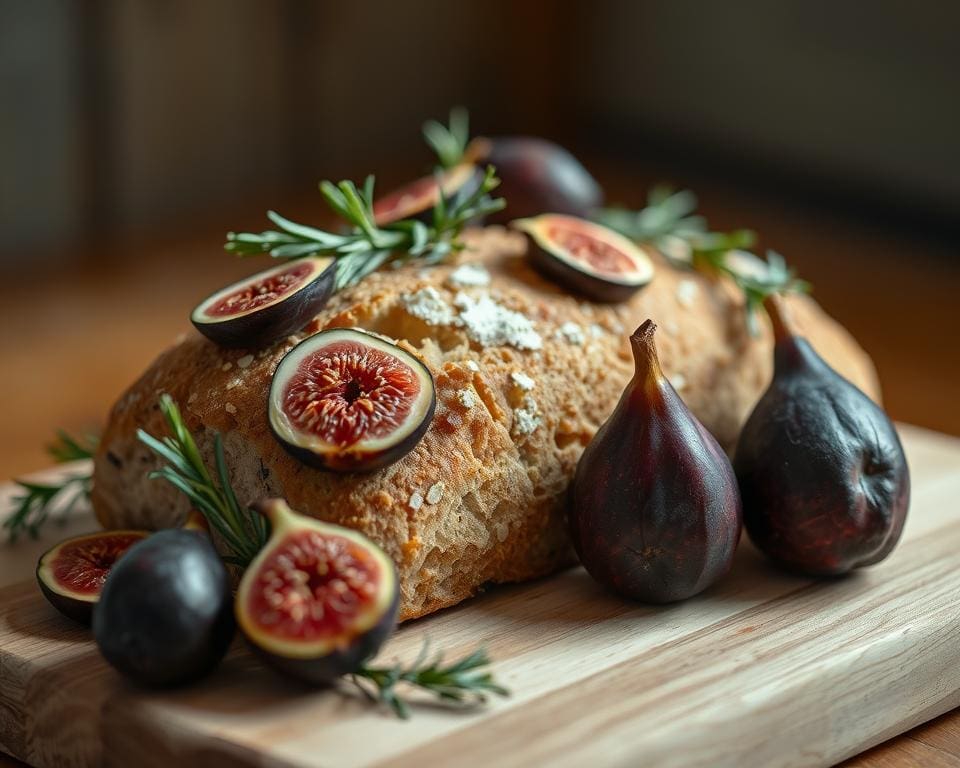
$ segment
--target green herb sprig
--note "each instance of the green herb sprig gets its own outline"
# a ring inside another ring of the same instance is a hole
[[[469,113],[464,107],[455,107],[450,111],[449,126],[434,120],[429,120],[422,125],[423,138],[436,155],[441,167],[450,168],[464,161],[470,139],[469,132]]]
[[[650,191],[646,207],[638,211],[619,208],[602,209],[596,213],[596,220],[634,240],[655,247],[675,266],[729,276],[744,294],[747,325],[751,333],[758,333],[757,313],[766,297],[776,293],[810,291],[809,283],[798,279],[778,253],[769,250],[765,260],[747,250],[756,242],[756,235],[752,230],[742,229],[726,233],[709,231],[706,219],[697,213],[697,197],[689,190],[675,192],[666,187],[657,186]]]
[[[163,394],[160,400],[160,407],[171,435],[158,439],[141,429],[136,433],[141,441],[168,463],[162,468],[150,473],[150,478],[162,478],[182,492],[219,535],[230,552],[223,557],[224,561],[240,567],[247,567],[268,539],[267,523],[261,515],[240,506],[230,483],[220,434],[214,435],[214,450],[217,480],[211,476],[191,434],[183,421],[179,408],[169,395]]]
[[[438,198],[429,225],[409,218],[380,227],[373,221],[374,177],[368,176],[361,190],[352,181],[342,181],[335,185],[328,181],[321,182],[320,191],[329,207],[352,228],[346,233],[330,232],[290,221],[272,210],[266,215],[279,228],[258,233],[228,233],[225,250],[241,255],[268,254],[276,258],[291,259],[315,254],[332,256],[339,261],[335,289],[339,290],[356,283],[388,262],[401,263],[417,258],[428,264],[439,262],[463,246],[459,236],[465,224],[471,220],[502,209],[506,204],[503,199],[491,198],[490,194],[499,184],[494,167],[488,166],[480,185],[471,195],[453,204],[441,194]]]
[[[409,718],[409,705],[397,689],[398,685],[403,684],[429,692],[444,701],[466,706],[486,703],[488,694],[509,697],[509,691],[495,682],[491,673],[487,669],[491,661],[482,647],[455,662],[445,665],[441,654],[436,655],[431,661],[427,661],[429,644],[425,642],[418,657],[410,666],[397,665],[390,667],[363,666],[351,676],[352,681],[373,699],[387,705],[402,719]],[[374,691],[370,692],[368,684],[372,684]]]
[[[77,503],[88,498],[92,488],[92,474],[89,470],[63,476],[56,483],[41,483],[24,480],[14,480],[21,492],[12,498],[15,505],[14,513],[3,523],[9,541],[14,542],[24,534],[36,539],[42,527],[48,522],[55,507],[65,498],[65,503],[57,509],[57,519],[62,522],[67,519]],[[94,435],[87,435],[76,439],[60,429],[55,441],[47,446],[47,452],[58,464],[93,458],[99,439]]]
[[[693,254],[694,266],[701,269],[712,269],[731,278],[744,294],[747,324],[750,333],[756,335],[759,331],[757,317],[759,312],[764,309],[764,301],[768,296],[785,293],[806,293],[810,291],[810,283],[796,277],[794,271],[787,266],[783,257],[775,251],[767,250],[765,260],[750,252],[727,249],[723,250],[695,250]]]

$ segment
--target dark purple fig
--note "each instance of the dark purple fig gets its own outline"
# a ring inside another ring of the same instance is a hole
[[[586,218],[592,210],[601,207],[605,198],[600,185],[572,154],[555,143],[536,137],[477,138],[468,149],[468,155],[480,163],[489,163],[496,167],[501,183],[496,193],[507,200],[507,209],[491,215],[488,220],[492,223],[506,223],[509,219],[529,217],[545,213],[561,213]]]
[[[93,613],[93,631],[98,646],[105,659],[120,672],[138,684],[149,687],[172,687],[195,681],[212,671],[224,656],[235,633],[232,605],[232,584],[226,569],[207,536],[192,530],[163,530],[136,544],[112,570],[104,585],[100,601]]]
[[[268,420],[274,435],[292,455],[311,466],[342,472],[376,470],[397,461],[416,446],[428,428],[436,407],[435,389],[432,374],[417,357],[380,336],[357,329],[338,328],[323,331],[307,338],[288,353],[277,366],[269,391]]]
[[[267,663],[286,674],[321,686],[353,671],[376,653],[396,625],[399,600],[399,590],[394,564],[383,551],[360,533],[294,513],[282,499],[267,499],[252,506],[271,520],[270,540],[244,573],[235,601],[236,618],[242,632]]]
[[[117,561],[135,544],[149,535],[147,531],[127,530],[98,532],[71,538],[59,543],[42,555],[38,562],[36,575],[41,591],[49,602],[64,615],[78,622],[89,624],[94,606],[99,599],[104,582]]]
[[[612,302],[623,301],[652,280],[655,269],[647,253],[623,235],[599,224],[571,216],[556,214],[546,214],[533,218],[513,221],[510,225],[528,234],[530,241],[529,256],[536,268],[547,277],[596,301]]]
[[[321,310],[333,293],[336,268],[334,260],[328,257],[313,256],[283,263],[226,287],[205,299],[192,311],[191,320],[199,331],[220,346],[253,348],[264,346],[301,329]]]
[[[465,162],[441,172],[439,179],[433,175],[423,177],[389,193],[373,202],[374,221],[379,226],[384,226],[403,219],[416,219],[427,222],[432,221],[434,207],[438,201],[441,188],[445,199],[449,205],[456,205],[475,193],[479,188],[483,180],[483,173],[478,167],[469,162]]]
[[[626,388],[614,413],[601,428],[581,456],[573,483],[570,516],[572,539],[584,567],[598,582],[628,598],[656,604],[689,598],[710,586],[728,571],[741,533],[741,507],[735,477],[726,454],[685,405],[661,371],[654,343],[655,325],[649,319],[631,336],[636,374]]]
[[[833,370],[814,350],[807,340],[796,335],[785,321],[781,300],[774,296],[765,303],[775,331],[774,378],[749,417],[739,437],[734,462],[743,500],[745,526],[753,543],[771,559],[789,569],[809,575],[837,575],[881,561],[893,550],[901,535],[909,506],[910,484],[908,465],[894,426],[882,409],[860,390]]]

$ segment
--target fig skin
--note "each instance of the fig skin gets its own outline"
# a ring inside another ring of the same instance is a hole
[[[774,298],[766,303],[775,330],[774,378],[746,422],[737,445],[734,462],[743,500],[745,528],[754,544],[772,560],[791,571],[813,576],[835,576],[884,560],[896,546],[905,524],[910,494],[909,468],[895,427],[881,408],[860,390],[833,370],[814,350],[807,340],[794,334],[787,324],[781,300]]]
[[[110,573],[93,614],[93,631],[98,646],[105,659],[126,677],[145,687],[164,688],[179,686],[199,679],[213,670],[223,658],[235,633],[232,586],[228,572],[205,534],[189,530],[166,530],[155,534],[134,546]]]
[[[495,166],[501,183],[496,193],[507,200],[507,208],[488,216],[488,223],[505,224],[511,219],[530,217],[545,213],[562,213],[586,218],[591,211],[602,206],[604,199],[602,188],[589,172],[568,150],[543,138],[519,136],[477,139],[468,150],[468,154]]]
[[[399,607],[399,585],[394,564],[385,553],[358,532],[316,520],[296,513],[281,499],[263,499],[251,506],[271,521],[271,538],[244,574],[235,601],[237,623],[250,645],[262,660],[283,675],[317,686],[329,685],[343,675],[356,671],[365,661],[374,656],[395,628]],[[354,628],[342,638],[324,642],[325,647],[319,648],[308,640],[302,642],[272,637],[266,629],[252,618],[250,603],[260,570],[271,557],[276,547],[299,535],[309,536],[312,532],[346,538],[368,550],[381,568],[377,598],[364,620],[369,626]]]
[[[93,594],[77,593],[67,585],[57,584],[53,568],[58,556],[66,546],[86,543],[107,542],[116,542],[129,537],[141,540],[150,535],[148,531],[132,530],[115,530],[83,535],[64,540],[45,552],[39,559],[35,573],[41,592],[51,605],[65,616],[79,623],[86,625],[90,625],[94,607],[99,599],[99,592]],[[131,545],[127,545],[117,552],[114,564],[128,551]]]
[[[654,346],[655,325],[649,319],[630,337],[637,369],[609,420],[602,426],[581,457],[573,481],[569,520],[573,543],[584,567],[600,584],[629,599],[658,604],[684,600],[708,588],[729,570],[741,533],[741,505],[735,477],[728,458],[714,438],[691,413],[661,371]]]
[[[320,312],[333,294],[337,268],[336,260],[325,257],[306,257],[283,265],[262,271],[208,296],[192,312],[191,321],[197,330],[219,346],[229,348],[261,348],[300,330]],[[252,284],[286,268],[292,268],[298,264],[311,264],[313,272],[302,285],[262,307],[248,313],[217,320],[206,320],[203,310],[216,296],[232,289],[240,290],[245,285]]]

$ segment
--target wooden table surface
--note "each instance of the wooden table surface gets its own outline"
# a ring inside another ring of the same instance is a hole
[[[15,476],[49,464],[42,447],[58,426],[71,430],[97,429],[111,403],[164,346],[189,327],[187,315],[195,302],[214,289],[263,265],[236,260],[221,253],[222,235],[227,228],[261,228],[261,216],[254,208],[198,223],[192,230],[164,238],[111,244],[74,267],[30,273],[27,290],[10,291],[0,303],[0,352],[4,373],[0,380],[0,399],[4,404],[4,441],[0,442],[0,479]],[[880,371],[887,408],[896,419],[960,435],[960,409],[955,402],[960,376],[960,350],[954,338],[955,295],[960,283],[960,262],[943,248],[814,211],[789,209],[767,198],[704,179],[679,179],[696,188],[713,225],[725,228],[748,225],[761,232],[763,246],[776,247],[816,286],[815,294],[828,311],[849,327],[874,358]],[[849,761],[850,766],[960,765],[960,714],[951,713]],[[614,198],[637,203],[650,178],[625,179],[612,171]],[[313,220],[318,201],[293,199],[282,211]],[[1,768],[18,764],[0,756]]]
[[[889,560],[844,579],[815,580],[788,574],[771,566],[745,539],[738,550],[731,573],[704,594],[672,606],[632,605],[602,590],[579,567],[530,583],[496,589],[456,607],[398,628],[374,663],[413,660],[426,638],[453,658],[480,644],[489,649],[496,677],[513,693],[471,711],[453,712],[426,702],[414,705],[409,723],[390,716],[350,690],[310,690],[274,675],[239,641],[219,668],[202,682],[176,691],[151,693],[126,684],[97,654],[87,631],[61,617],[46,603],[30,576],[37,557],[57,539],[91,529],[90,507],[78,505],[65,528],[46,530],[40,540],[0,548],[0,744],[46,768],[113,766],[208,768],[212,764],[251,768],[306,766],[509,766],[656,765],[753,768],[829,763],[910,728],[960,703],[960,571],[955,566],[960,537],[960,440],[902,424],[898,427],[912,472],[912,505],[901,543]],[[13,487],[0,484],[0,520],[9,510]],[[39,481],[82,469],[73,464],[34,477]]]

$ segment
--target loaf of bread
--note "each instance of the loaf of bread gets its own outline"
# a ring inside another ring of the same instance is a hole
[[[496,227],[466,233],[467,248],[449,265],[383,270],[335,296],[308,328],[263,350],[227,350],[194,333],[163,354],[114,406],[95,463],[94,507],[103,526],[160,528],[177,525],[189,509],[186,499],[165,482],[146,476],[159,462],[136,438],[136,429],[165,433],[157,399],[166,391],[176,400],[209,461],[215,431],[223,436],[228,467],[241,504],[266,496],[282,496],[298,511],[361,531],[383,547],[397,564],[401,588],[401,619],[411,619],[460,602],[490,584],[521,581],[543,575],[574,562],[563,513],[563,498],[582,450],[615,405],[634,368],[627,336],[647,317],[658,322],[657,344],[665,373],[699,419],[728,449],[772,373],[771,334],[764,317],[757,337],[747,331],[741,293],[727,281],[673,268],[653,253],[657,272],[651,284],[620,305],[591,304],[540,277],[527,264],[525,237]],[[285,452],[268,430],[266,401],[272,374],[280,358],[304,336],[329,327],[361,327],[393,338],[424,361],[436,379],[437,410],[428,432],[415,449],[391,467],[369,474],[340,475],[305,466]],[[794,323],[830,363],[874,398],[879,395],[872,363],[849,335],[806,297],[789,298]]]

